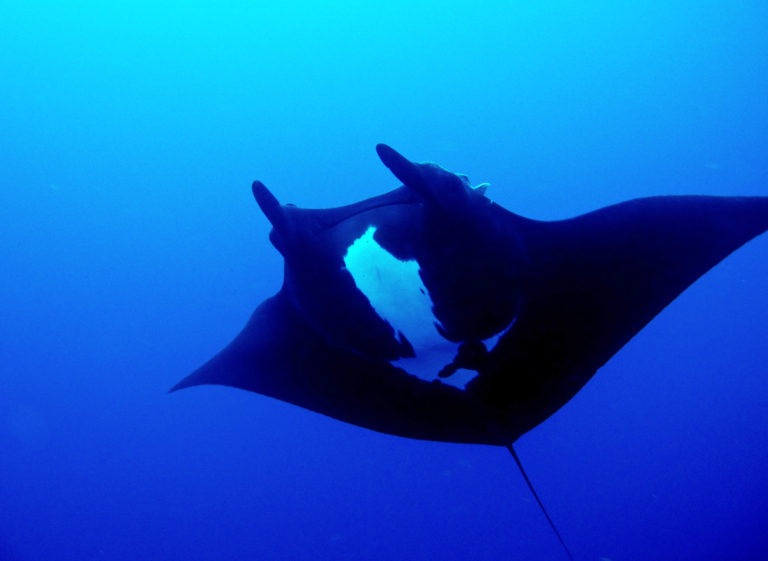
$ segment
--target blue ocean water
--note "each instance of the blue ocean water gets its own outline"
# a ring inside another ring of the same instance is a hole
[[[267,241],[269,226],[252,199],[250,182],[260,179],[282,200],[308,207],[327,207],[367,198],[397,186],[372,149],[384,141],[416,160],[430,160],[492,186],[488,194],[513,212],[539,219],[564,218],[618,201],[657,194],[768,194],[768,9],[764,2],[388,2],[382,5],[360,2],[6,2],[1,3],[0,45],[0,561],[90,561],[264,559],[386,560],[565,559],[565,555],[504,448],[413,441],[374,433],[254,394],[206,386],[168,395],[166,390],[234,337],[257,303],[280,288],[282,259]],[[597,561],[765,559],[768,554],[768,379],[766,367],[768,236],[742,247],[689,289],[608,363],[576,398],[515,445],[527,471],[576,559]]]

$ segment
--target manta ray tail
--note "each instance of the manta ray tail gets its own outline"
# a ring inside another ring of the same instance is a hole
[[[564,549],[570,560],[574,561],[574,558],[547,512],[542,502],[538,496],[531,482],[528,477],[516,452],[514,449],[512,444],[508,444],[507,447],[515,461],[526,483],[551,527]]]

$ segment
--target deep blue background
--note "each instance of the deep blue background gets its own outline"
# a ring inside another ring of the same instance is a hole
[[[263,559],[480,560],[566,558],[506,451],[497,448],[409,441],[362,430],[254,394],[223,388],[198,388],[167,396],[165,390],[217,351],[237,332],[257,303],[280,287],[282,261],[267,241],[268,225],[251,198],[249,182],[260,178],[283,200],[310,207],[354,202],[398,185],[374,156],[374,143],[387,142],[415,160],[431,160],[492,185],[489,195],[510,210],[536,218],[563,218],[623,199],[659,194],[768,194],[768,5],[764,2],[389,2],[293,3],[229,2],[7,2],[0,4],[0,561],[91,561]],[[517,443],[520,456],[570,548],[581,561],[765,559],[768,554],[768,383],[766,368],[768,235],[745,246],[694,285],[607,364],[572,402]]]

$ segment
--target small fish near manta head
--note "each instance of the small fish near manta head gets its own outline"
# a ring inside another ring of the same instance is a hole
[[[483,185],[474,189],[467,179],[432,164],[413,163],[388,146],[378,145],[378,156],[403,185],[393,191],[345,207],[311,210],[281,205],[262,183],[253,183],[254,197],[273,227],[269,238],[286,260],[282,290],[258,306],[241,333],[222,351],[171,389],[207,384],[221,384],[253,391],[373,430],[413,438],[453,442],[508,445],[556,412],[629,340],[694,281],[743,244],[768,230],[768,197],[669,196],[632,200],[561,221],[535,221],[512,213],[485,198]]]

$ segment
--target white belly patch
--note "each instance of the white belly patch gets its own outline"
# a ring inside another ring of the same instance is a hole
[[[370,226],[364,234],[350,245],[344,257],[345,266],[352,276],[357,288],[365,295],[377,314],[391,326],[399,336],[404,336],[412,344],[416,357],[402,358],[392,362],[392,364],[421,379],[429,381],[438,379],[442,382],[464,390],[466,383],[478,375],[476,371],[460,369],[448,378],[440,379],[437,372],[453,361],[459,345],[443,338],[435,326],[439,323],[433,312],[433,302],[419,275],[419,263],[415,260],[399,260],[374,241],[375,227]],[[498,342],[498,335],[485,342]]]

